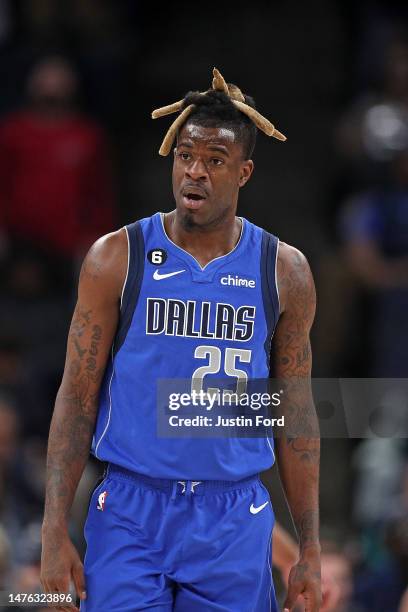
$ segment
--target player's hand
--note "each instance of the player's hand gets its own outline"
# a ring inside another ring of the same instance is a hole
[[[302,554],[297,564],[292,567],[289,575],[287,596],[284,605],[284,612],[292,612],[300,595],[303,598],[305,603],[305,612],[319,612],[322,598],[321,591],[321,579],[320,554],[317,549],[311,548]]]
[[[80,557],[69,536],[66,530],[60,527],[51,527],[43,525],[42,534],[41,577],[41,582],[45,593],[69,593],[71,581],[74,583],[75,589],[78,597],[82,600],[86,598],[85,584],[83,566]],[[71,604],[67,603],[59,606],[55,606],[55,609],[64,612],[73,612],[78,610],[74,603]]]

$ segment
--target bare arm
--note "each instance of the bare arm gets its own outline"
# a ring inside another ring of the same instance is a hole
[[[275,332],[272,355],[276,378],[280,379],[284,389],[281,404],[281,411],[285,418],[285,428],[276,442],[277,458],[281,480],[299,538],[300,559],[290,573],[288,597],[285,604],[287,609],[291,609],[300,593],[305,599],[307,612],[314,612],[319,609],[321,597],[320,588],[320,551],[318,529],[319,522],[318,499],[320,444],[317,419],[312,396],[310,379],[312,360],[309,333],[314,318],[316,301],[314,283],[307,261],[299,251],[281,242],[278,260],[278,281],[282,313]]]
[[[48,444],[45,507],[43,526],[42,580],[45,591],[68,591],[71,575],[78,590],[84,590],[82,564],[68,537],[68,516],[78,484],[88,459],[97,413],[99,390],[118,322],[120,296],[127,266],[127,242],[124,229],[97,240],[84,260],[80,276],[77,301],[68,337],[66,361],[62,382],[58,392],[51,424]]]
[[[384,255],[375,241],[366,239],[360,239],[362,240],[350,242],[345,249],[346,256],[355,274],[369,287],[377,288],[390,289],[399,287],[404,288],[408,288],[408,256],[404,256],[393,258]]]

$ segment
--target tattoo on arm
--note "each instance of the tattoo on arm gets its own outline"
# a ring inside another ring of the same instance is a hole
[[[99,279],[101,274],[102,268],[101,264],[93,260],[89,259],[85,259],[82,266],[80,274],[80,282],[85,277],[90,280],[95,281]]]
[[[301,548],[303,549],[307,547],[316,543],[316,534],[318,533],[319,521],[319,515],[317,510],[305,510],[298,521],[298,532]]]
[[[315,463],[319,461],[319,430],[311,392],[310,380],[312,361],[309,333],[314,316],[316,301],[314,285],[309,267],[304,257],[296,249],[290,249],[285,257],[278,258],[278,274],[280,291],[284,296],[284,310],[277,328],[274,341],[276,364],[276,375],[282,382],[285,392],[282,407],[285,411],[286,444],[300,457],[302,462]]]
[[[306,259],[295,249],[283,244],[278,259],[278,280],[283,311],[277,325],[273,343],[275,375],[279,382],[279,388],[283,389],[280,408],[285,418],[285,426],[279,434],[277,441],[277,454],[280,473],[285,492],[299,537],[301,550],[318,542],[318,492],[320,445],[319,428],[311,388],[311,377],[312,359],[309,335],[314,316],[316,300],[313,279]],[[298,571],[302,571],[302,565]]]
[[[311,369],[311,353],[309,337],[309,332],[314,317],[316,301],[314,285],[309,267],[305,259],[297,250],[293,249],[288,257],[279,257],[277,269],[280,293],[285,296],[285,308],[282,314],[283,332],[280,336],[275,349],[279,360],[277,364],[280,376],[309,376]]]
[[[62,397],[66,402],[70,403],[72,409],[81,410],[85,415],[94,409],[95,405],[96,394],[93,392],[94,388],[100,381],[103,371],[97,369],[97,364],[96,359],[100,342],[102,337],[102,330],[100,326],[96,324],[92,324],[92,311],[82,311],[79,305],[75,313],[70,332],[70,338],[76,350],[78,358],[73,360],[70,365],[68,374],[67,387]],[[91,326],[88,342],[88,346],[82,347],[80,342],[85,330]]]
[[[125,230],[118,230],[101,238],[92,246],[83,263],[80,275],[78,291],[79,298],[73,316],[68,337],[67,355],[62,383],[58,392],[51,424],[48,446],[46,500],[44,521],[52,525],[65,525],[77,486],[88,458],[97,415],[99,391],[119,319],[120,297],[126,272],[128,253],[128,245]]]
[[[64,520],[71,504],[78,480],[88,456],[96,417],[98,388],[104,371],[97,367],[97,357],[103,332],[100,325],[93,323],[92,310],[84,311],[79,304],[75,311],[69,335],[69,342],[73,348],[68,351],[68,360],[70,354],[75,355],[68,364],[63,384],[57,398],[56,409],[51,426],[47,462],[47,480],[46,515],[56,514]]]

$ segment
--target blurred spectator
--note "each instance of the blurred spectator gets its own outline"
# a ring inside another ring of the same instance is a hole
[[[386,531],[385,543],[389,552],[389,556],[380,567],[374,570],[368,569],[361,572],[356,578],[355,593],[355,600],[364,612],[397,612],[404,595],[405,590],[408,583],[408,516],[391,522]]]
[[[404,454],[406,447],[406,441],[402,438],[390,438],[378,439],[374,438],[362,441],[353,454],[356,476],[355,480],[354,513],[354,519],[359,527],[363,529],[365,537],[369,538],[381,539],[382,535],[380,526],[384,524],[397,514],[401,513],[405,504],[405,509],[408,514],[408,507],[407,500],[403,500],[404,493],[401,487],[404,482],[404,472],[407,468],[407,463]],[[372,563],[376,563],[376,555],[374,550],[370,547],[369,556]]]
[[[21,347],[16,335],[9,329],[8,333],[5,332],[0,335],[0,384],[2,389],[18,394],[18,386],[21,384],[23,375],[23,364]]]
[[[0,399],[0,499],[4,502],[6,498],[6,479],[7,473],[16,455],[19,430],[18,416],[12,404],[5,396]]]
[[[381,176],[383,165],[406,147],[408,142],[408,41],[406,35],[400,33],[391,39],[377,67],[378,78],[372,89],[364,92],[356,99],[340,121],[337,134],[337,145],[347,164],[347,172],[351,174],[358,186],[367,182],[376,184]]]
[[[322,548],[321,561],[322,583],[324,589],[323,608],[325,612],[357,612],[358,608],[351,605],[353,590],[353,583],[352,564],[350,560],[339,548],[332,543],[322,541]]]
[[[42,593],[42,587],[40,577],[41,545],[41,523],[34,520],[26,525],[21,531],[18,536],[18,555],[16,561],[8,578],[7,590],[16,593]],[[53,607],[44,607],[40,606],[31,606],[30,609],[34,609],[40,612],[44,612],[56,609]],[[17,608],[22,612],[27,609],[25,605]],[[70,590],[73,597],[73,601],[75,601],[74,591]],[[0,612],[3,612],[3,608],[0,608]]]
[[[10,544],[8,538],[4,529],[0,523],[0,590],[4,590],[9,583],[10,559]]]
[[[13,403],[7,396],[1,396],[0,401],[0,522],[9,537],[12,549],[12,558],[16,559],[20,554],[21,539],[19,537],[22,527],[26,525],[36,517],[41,518],[43,502],[45,458],[45,442],[40,442],[41,450],[31,442],[27,441],[23,446],[20,442],[20,420]]]
[[[83,253],[98,236],[114,228],[114,214],[111,179],[111,169],[104,134],[93,122],[79,113],[75,104],[78,91],[78,77],[71,65],[61,57],[47,57],[34,67],[28,79],[26,108],[7,117],[0,126],[0,227],[10,240],[24,241],[46,252],[58,255],[69,260]]]
[[[408,152],[406,149],[392,161],[389,182],[387,186],[351,198],[342,212],[342,235],[348,260],[355,275],[371,293],[373,311],[372,316],[370,354],[373,360],[372,367],[372,375],[387,377],[405,377],[408,372],[408,327],[407,323],[408,301]]]
[[[347,260],[355,277],[360,283],[360,290],[366,293],[366,301],[369,306],[367,360],[369,373],[374,376],[391,378],[406,377],[408,372],[408,154],[405,149],[393,158],[388,166],[388,179],[385,185],[350,199],[342,213],[342,230]],[[356,579],[356,600],[363,610],[396,612],[407,578],[408,542],[397,550],[395,537],[391,538],[395,517],[408,512],[402,488],[407,462],[406,456],[407,444],[401,435],[407,428],[406,395],[395,384],[384,396],[379,398],[380,409],[371,425],[377,435],[385,435],[382,439],[367,439],[361,442],[354,455],[356,475],[354,502],[354,518],[360,530],[365,560],[364,569]]]
[[[14,243],[3,263],[0,287],[0,385],[11,390],[18,404],[19,411],[22,417],[24,433],[46,435],[53,403],[53,395],[58,385],[65,348],[65,343],[68,321],[72,306],[66,296],[66,290],[71,288],[72,274],[61,268],[59,259],[47,256],[35,248],[22,247]]]

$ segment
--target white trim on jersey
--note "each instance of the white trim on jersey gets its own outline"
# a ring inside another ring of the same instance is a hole
[[[278,315],[282,314],[281,313],[279,293],[277,275],[277,266],[279,247],[280,242],[278,238],[275,259],[275,285],[278,302]],[[274,464],[275,462],[275,454],[273,449],[268,435],[266,431],[266,439],[272,454],[273,460]],[[276,322],[274,331],[271,337],[271,338],[269,349],[269,353],[267,354],[270,354],[273,338],[277,323],[278,322]]]
[[[270,559],[272,555],[272,542],[273,526],[271,532],[271,533],[269,541],[268,556],[268,562],[271,580],[271,582],[269,592],[269,602],[270,610],[272,610],[272,595],[273,581],[273,577],[271,563]]]
[[[130,246],[128,230],[126,226],[124,228],[126,233],[128,250],[127,259],[127,269],[125,278],[124,283],[122,289],[120,303],[120,309],[122,309],[122,306],[124,294],[127,283],[129,271],[130,259]]]
[[[277,273],[277,267],[279,248],[280,243],[279,238],[277,242],[275,261],[275,283],[277,298],[278,299],[279,315],[281,314],[281,308],[280,301],[278,284]]]
[[[266,439],[271,451],[273,459],[273,463],[275,463],[275,456],[274,451],[271,444],[269,437],[266,430]]]
[[[168,235],[165,228],[164,223],[164,213],[160,211],[160,218],[163,231],[165,236],[170,243],[178,249],[188,255],[194,260],[195,260],[202,272],[213,262],[223,258],[227,257],[237,250],[241,242],[244,232],[244,227],[245,219],[241,217],[237,217],[241,220],[241,229],[239,238],[237,243],[233,249],[227,253],[223,255],[217,257],[211,260],[203,267],[195,257],[190,253],[172,241]]]
[[[114,345],[112,345],[111,353],[112,365],[112,373],[110,378],[108,391],[109,395],[109,410],[107,423],[95,448],[95,457],[99,459],[97,452],[98,452],[98,448],[100,444],[106,433],[110,423],[112,404],[111,388],[113,377],[115,373],[114,352]]]

